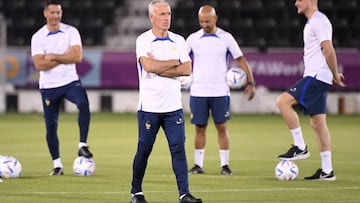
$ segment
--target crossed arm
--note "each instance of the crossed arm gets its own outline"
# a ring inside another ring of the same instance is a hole
[[[34,65],[37,70],[40,70],[44,71],[49,70],[55,67],[60,64],[65,64],[80,63],[82,60],[82,55],[83,57],[82,50],[82,46],[78,45],[76,45],[68,48],[64,53],[65,54],[38,54],[33,56]]]
[[[144,57],[140,57],[139,61],[142,65],[145,71],[150,73],[154,73],[164,77],[169,77],[186,76],[191,74],[191,62],[189,61],[182,63],[178,60],[173,59],[171,60],[157,60],[150,57],[148,57],[142,56]]]

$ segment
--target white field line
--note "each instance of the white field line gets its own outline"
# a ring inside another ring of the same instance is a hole
[[[238,189],[210,190],[192,190],[192,192],[197,193],[215,193],[219,192],[223,193],[225,192],[229,193],[240,192],[263,192],[284,191],[326,191],[347,190],[360,190],[360,187],[336,187],[332,188],[254,188],[242,189]],[[29,192],[22,192],[18,191],[20,192],[9,192],[1,193],[1,195],[20,195],[18,194],[27,195],[47,195],[51,194],[62,195],[69,195],[73,194],[77,195],[82,194],[82,195],[93,194],[129,194],[129,191],[102,191],[80,192],[66,192],[62,191],[52,192],[39,191]],[[152,193],[171,193],[175,192],[173,190],[169,191],[164,190],[162,191],[146,191],[147,194]]]

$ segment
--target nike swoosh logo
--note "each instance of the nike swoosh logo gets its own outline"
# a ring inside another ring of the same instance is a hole
[[[320,174],[319,178],[321,179],[328,178],[329,175],[324,175]]]
[[[176,121],[176,124],[180,124],[184,123],[184,122],[180,117],[179,120]]]
[[[303,155],[305,154],[301,153],[294,152],[293,155],[294,157],[299,155]]]

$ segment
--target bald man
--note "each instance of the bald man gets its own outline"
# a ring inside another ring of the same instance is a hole
[[[341,87],[345,87],[343,74],[338,72],[336,54],[332,42],[332,26],[330,21],[323,13],[318,10],[318,0],[296,0],[295,5],[299,14],[304,14],[308,20],[304,28],[304,62],[305,68],[303,78],[296,83],[283,93],[277,99],[277,105],[292,135],[294,145],[285,153],[278,156],[283,160],[296,160],[309,158],[310,154],[307,149],[303,136],[298,116],[296,112],[293,108],[294,105],[300,105],[303,109],[304,114],[310,116],[310,124],[315,133],[321,159],[321,167],[311,176],[305,177],[306,180],[336,180],[332,166],[330,133],[326,121],[326,107],[327,91],[334,82]]]
[[[195,125],[195,145],[194,156],[195,162],[194,167],[189,170],[190,174],[204,173],[203,166],[205,152],[206,130],[210,113],[211,112],[218,136],[220,160],[220,173],[226,175],[233,175],[229,165],[229,135],[226,122],[230,119],[229,105],[230,107],[230,90],[225,79],[226,73],[229,67],[228,61],[229,53],[240,67],[246,72],[248,83],[244,90],[248,95],[248,100],[254,99],[255,91],[255,81],[250,67],[242,51],[233,36],[216,25],[218,17],[214,8],[209,5],[204,5],[199,9],[198,16],[199,22],[201,29],[193,33],[187,38],[186,42],[188,50],[193,59],[193,66],[192,75],[193,79],[190,90],[191,123]]]

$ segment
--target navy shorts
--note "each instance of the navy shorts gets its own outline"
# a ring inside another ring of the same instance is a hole
[[[230,103],[230,98],[229,96],[217,97],[200,97],[190,96],[191,119],[191,123],[193,124],[200,125],[207,125],[210,112],[211,112],[214,122],[218,124],[226,121],[230,119],[231,117],[229,109]]]
[[[287,92],[292,95],[303,108],[305,115],[311,115],[322,114],[326,113],[326,109],[327,103],[326,104],[327,96],[327,92],[331,86],[331,85],[318,80],[316,78],[307,76],[303,78],[288,89]]]

